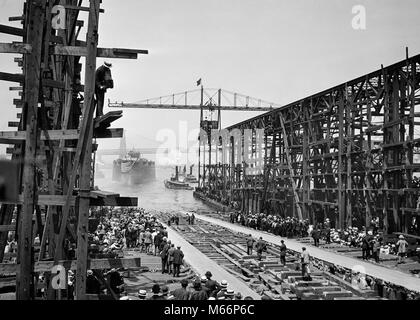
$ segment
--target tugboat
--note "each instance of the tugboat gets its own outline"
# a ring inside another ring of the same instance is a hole
[[[184,181],[190,183],[198,183],[198,182],[197,178],[193,175],[192,171],[194,166],[194,164],[190,166],[190,173],[188,174],[186,174],[186,166],[184,166],[183,174],[184,178]]]
[[[176,166],[175,169],[175,176],[171,177],[170,180],[164,180],[165,187],[169,189],[176,189],[193,190],[194,188],[189,185],[189,184],[184,181],[186,180],[179,180],[178,166]]]
[[[120,158],[114,161],[113,166],[113,181],[120,181],[124,178],[130,184],[140,184],[146,182],[152,181],[156,178],[155,169],[155,163],[146,159],[140,157],[140,153],[135,151],[130,151],[124,158]]]

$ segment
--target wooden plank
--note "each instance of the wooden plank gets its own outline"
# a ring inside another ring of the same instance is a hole
[[[279,114],[279,118],[281,126],[283,133],[283,142],[285,149],[287,164],[289,168],[289,176],[291,184],[293,189],[294,201],[295,201],[294,205],[297,210],[297,212],[299,220],[303,220],[302,209],[300,205],[300,201],[299,196],[297,192],[297,186],[293,176],[295,176],[295,172],[292,163],[289,147],[288,136],[285,127],[283,116],[280,112]]]
[[[97,57],[106,58],[114,58],[133,59],[137,59],[137,54],[148,54],[148,50],[136,49],[114,48],[97,48]],[[77,56],[87,56],[87,47],[73,46],[56,45],[52,50],[52,54],[58,55]]]
[[[20,151],[19,150],[15,150],[15,148],[13,147],[9,147],[7,148],[6,149],[6,154],[20,154]]]
[[[44,102],[44,106],[47,108],[59,108],[61,106],[61,102],[59,101],[51,101],[45,100]]]
[[[12,21],[22,21],[26,18],[25,17],[24,15],[20,16],[17,16],[9,17],[9,19],[7,20]]]
[[[81,197],[79,203],[79,211],[77,231],[77,250],[76,254],[78,258],[77,264],[75,292],[76,300],[84,300],[86,293],[86,271],[88,267],[87,259],[88,249],[88,229],[89,209],[90,199],[89,201],[92,167],[92,151],[93,123],[92,123],[94,104],[95,78],[98,35],[97,37],[100,4],[100,0],[90,0],[87,40],[85,68],[84,115],[82,130],[86,129],[83,139],[84,144],[78,143],[77,148],[76,161],[79,160],[81,164],[80,169],[81,180],[80,178]],[[74,185],[74,177],[77,171],[72,171],[71,189]],[[68,207],[64,213],[68,216]],[[63,244],[62,240],[57,243]],[[64,233],[59,235],[64,236]]]
[[[70,130],[54,130],[42,131],[40,139],[43,140],[75,140],[80,138],[80,130],[74,129]],[[26,138],[26,131],[0,131],[0,138],[8,139],[18,141],[24,141]]]
[[[122,111],[111,111],[100,117],[95,119],[94,123],[94,127],[95,129],[102,128],[104,129],[110,126],[112,122],[116,121],[117,120],[122,117]]]
[[[23,101],[20,97],[19,99],[13,99],[13,104],[21,107],[23,105]]]
[[[18,91],[23,90],[23,87],[21,86],[17,87],[9,87],[9,90],[12,91]]]
[[[25,80],[23,75],[21,74],[15,74],[3,72],[0,72],[0,80],[14,82],[23,83],[24,81]]]
[[[108,197],[106,198],[94,196],[95,197],[90,197],[89,205],[93,207],[94,206],[127,206],[134,207],[138,206],[138,198],[130,197]],[[66,195],[39,195],[37,201],[37,205],[54,206],[64,206],[66,202]],[[19,205],[23,204],[23,196],[21,193],[17,201],[4,201],[0,203],[7,204],[12,204],[14,205],[19,204]],[[76,201],[76,196],[72,196],[70,200],[69,199],[70,206],[74,206]]]
[[[104,198],[115,197],[119,197],[120,195],[120,194],[112,192],[109,192],[100,190],[90,191],[90,197],[93,198]]]
[[[52,79],[42,79],[42,85],[48,87],[63,89],[65,89],[65,83],[61,81],[57,81]]]
[[[2,232],[15,231],[16,227],[13,225],[0,225],[0,232]]]
[[[89,12],[89,7],[78,6],[70,5],[64,5],[65,8],[69,10],[72,10],[85,11]],[[99,9],[100,14],[105,12],[104,9]]]
[[[41,67],[41,57],[43,30],[46,1],[31,1],[27,3],[29,16],[28,23],[31,27],[28,28],[26,38],[31,46],[31,54],[26,55],[25,60],[25,97],[27,105],[26,112],[27,118],[26,130],[28,133],[26,137],[25,150],[25,162],[23,168],[23,177],[22,182],[23,186],[24,202],[22,206],[22,214],[19,227],[20,233],[18,245],[18,256],[19,268],[16,289],[16,296],[18,300],[31,300],[31,281],[33,269],[32,252],[33,235],[32,234],[32,218],[35,207],[35,194],[37,191],[35,185],[35,166],[37,146],[38,126],[38,109]]]
[[[12,140],[10,139],[4,138],[0,138],[0,144],[3,144],[14,145],[23,143],[23,141]],[[8,153],[10,154],[10,152],[5,152]],[[8,149],[7,147],[6,150]]]
[[[11,53],[26,54],[31,52],[32,51],[32,47],[30,44],[18,43],[0,43],[0,53]]]
[[[247,276],[251,277],[255,274],[252,271],[244,267],[237,261],[232,258],[227,254],[222,251],[214,245],[210,243],[210,244],[213,248],[215,250],[222,255],[233,264],[239,268],[240,268],[242,272],[244,272]]]
[[[9,121],[8,124],[9,127],[14,127],[18,128],[19,126],[19,122],[13,121]]]
[[[24,35],[24,31],[22,28],[18,28],[5,25],[1,24],[0,25],[0,33],[2,33],[12,35],[19,36],[23,37]]]
[[[98,129],[94,130],[94,137],[99,139],[106,138],[122,138],[124,133],[124,129],[122,128],[113,128],[109,129]]]
[[[114,258],[112,259],[95,259],[87,260],[87,268],[94,270],[100,270],[116,268],[117,269],[135,269],[141,267],[141,258]],[[39,261],[35,263],[34,270],[36,272],[50,272],[53,266],[55,265],[53,261]],[[15,274],[19,264],[4,263],[0,263],[0,274]],[[77,270],[77,260],[59,260],[57,264],[63,266],[67,270]]]
[[[138,205],[138,198],[130,197],[118,197],[116,198],[103,198],[91,199],[90,202],[90,206],[118,206],[133,207],[137,207]]]

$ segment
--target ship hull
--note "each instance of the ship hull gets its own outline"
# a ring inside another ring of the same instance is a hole
[[[181,182],[179,181],[175,181],[165,180],[164,183],[166,188],[171,189],[193,190],[194,188],[190,186],[186,183]]]
[[[156,173],[155,166],[154,162],[144,159],[140,159],[133,163],[129,163],[123,160],[119,159],[114,161],[113,168],[113,181],[119,181],[134,185],[141,184],[153,181],[156,179]]]

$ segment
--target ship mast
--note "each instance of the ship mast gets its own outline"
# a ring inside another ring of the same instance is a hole
[[[126,132],[125,132],[126,130],[125,129],[122,137],[120,140],[120,158],[123,159],[127,153],[126,148]]]

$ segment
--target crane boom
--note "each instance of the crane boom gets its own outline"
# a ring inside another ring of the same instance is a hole
[[[186,105],[164,104],[142,104],[117,102],[113,103],[109,102],[108,106],[114,108],[128,108],[151,109],[172,109],[195,110],[201,110],[202,106],[198,105]],[[263,112],[270,111],[274,109],[273,107],[244,106],[222,105],[219,110],[232,111],[259,111]],[[219,108],[218,106],[214,106],[215,110]]]
[[[248,111],[267,112],[279,107],[281,105],[259,99],[221,89],[204,89],[203,87],[200,89],[192,90],[174,94],[144,100],[133,103],[116,102],[112,103],[109,101],[108,106],[112,108],[128,108],[151,109],[199,110],[206,109],[212,111],[220,110],[233,111]]]

